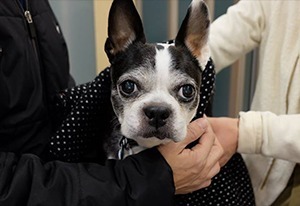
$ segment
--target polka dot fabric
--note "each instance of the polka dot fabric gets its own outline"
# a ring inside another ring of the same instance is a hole
[[[208,187],[194,192],[189,194],[183,195],[176,195],[176,205],[181,206],[245,206],[251,206],[255,205],[253,193],[249,177],[248,176],[248,172],[240,155],[236,153],[231,159],[221,170],[219,174],[212,179],[212,184]]]
[[[93,81],[64,91],[57,95],[56,102],[57,109],[60,114],[61,123],[54,136],[51,137],[50,146],[50,157],[53,159],[57,159],[69,162],[75,162],[87,160],[91,161],[96,156],[104,155],[101,151],[101,138],[102,132],[105,126],[105,121],[109,112],[111,112],[110,93],[110,71],[108,67],[96,77]]]
[[[57,107],[61,115],[60,126],[55,135],[51,138],[50,145],[50,153],[53,158],[70,162],[87,161],[94,160],[90,157],[104,156],[101,152],[101,139],[103,136],[103,131],[107,125],[108,116],[112,110],[110,100],[110,71],[108,67],[96,77],[94,81],[62,92],[57,97]],[[175,200],[177,206],[219,206],[249,206],[255,205],[253,192],[247,170],[241,156],[237,153],[221,170],[219,174],[213,178],[212,183],[209,187],[194,192],[186,195],[176,195]],[[205,69],[202,74],[202,84],[200,90],[200,101],[198,110],[195,118],[202,117],[204,113],[209,113],[208,109],[210,105],[214,90],[215,78],[215,73],[212,60],[209,60]],[[96,157],[94,161],[100,161]]]
[[[177,206],[246,206],[253,206],[255,205],[253,192],[247,169],[244,163],[240,154],[235,154],[231,159],[221,170],[219,174],[212,179],[212,184],[208,187],[194,192],[189,194],[183,195],[176,195],[175,197]],[[199,118],[203,116],[203,114],[211,113],[211,111],[208,111],[214,91],[215,85],[215,75],[214,66],[211,59],[207,64],[205,69],[202,74],[202,83],[200,91],[200,101],[197,113],[195,118]]]
[[[199,104],[197,113],[195,118],[198,118],[203,116],[203,114],[211,113],[211,111],[207,111],[209,108],[214,91],[215,85],[215,72],[213,63],[211,59],[210,59],[207,64],[205,69],[202,73],[202,82],[200,90],[200,102]]]

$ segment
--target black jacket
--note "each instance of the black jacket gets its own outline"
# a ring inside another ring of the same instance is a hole
[[[25,9],[21,5],[19,0],[0,0],[0,94],[1,98],[0,105],[0,147],[1,151],[8,151],[20,153],[28,152],[40,155],[44,152],[52,127],[49,117],[51,113],[51,103],[53,95],[60,90],[67,88],[70,76],[69,71],[68,53],[64,39],[60,31],[59,26],[47,1],[43,0],[30,0]],[[28,23],[31,17],[33,23]]]
[[[42,161],[39,157],[45,159],[49,140],[56,128],[54,126],[57,120],[54,110],[53,98],[57,92],[68,87],[70,80],[67,48],[60,29],[47,0],[28,0],[24,10],[18,0],[0,0],[0,149],[0,206],[27,205],[53,205],[57,206],[92,205],[101,205],[105,206],[114,205],[120,206],[125,205],[157,205],[167,206],[173,204],[174,186],[171,169],[156,149],[151,149],[122,161],[108,161],[105,166],[94,163],[69,163],[57,161]]]
[[[36,155],[24,155],[18,157],[11,153],[0,153],[0,206],[19,206],[24,205],[33,206],[37,205],[46,206],[97,206],[169,206],[173,205],[174,191],[172,173],[169,167],[156,149],[151,149],[130,157],[122,161],[108,161],[106,166],[90,163],[86,164],[70,163],[55,161],[44,163]]]

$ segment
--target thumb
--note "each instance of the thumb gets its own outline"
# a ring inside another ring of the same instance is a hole
[[[202,135],[206,130],[208,126],[207,120],[204,118],[199,118],[190,123],[187,127],[187,134],[185,139],[181,142],[180,143],[180,147],[181,145],[182,149],[186,148],[186,146],[193,142],[202,136]]]

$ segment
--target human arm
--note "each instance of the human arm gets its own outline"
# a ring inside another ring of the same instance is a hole
[[[299,163],[300,161],[300,130],[299,126],[300,116],[299,114],[289,115],[276,115],[270,112],[257,112],[252,111],[248,112],[240,112],[240,119],[234,118],[208,118],[216,135],[225,149],[225,153],[228,157],[223,157],[225,162],[227,161],[229,157],[237,151],[241,153],[254,154],[261,154],[270,157],[277,158]]]
[[[121,206],[124,205],[160,205],[164,206],[173,205],[173,196],[175,192],[174,183],[177,189],[176,193],[186,193],[209,185],[212,177],[219,171],[220,167],[218,161],[222,153],[222,147],[215,141],[215,137],[210,127],[202,126],[200,119],[190,124],[187,137],[185,141],[178,143],[170,144],[160,147],[161,155],[156,148],[149,149],[138,154],[130,156],[121,161],[109,160],[105,166],[92,163],[67,163],[59,161],[55,161],[44,163],[37,156],[28,154],[19,157],[11,153],[0,153],[0,205],[18,205],[22,204],[35,205],[65,205],[106,205],[104,206],[115,205]],[[184,149],[190,143],[203,135],[199,143],[191,149]]]
[[[300,161],[300,129],[299,125],[300,119],[300,114],[279,115],[269,112],[240,112],[239,137],[238,152],[244,153],[257,154],[262,154],[266,156],[277,158],[299,163]]]
[[[109,161],[106,166],[90,163],[82,164],[68,163],[57,161],[43,163],[37,156],[28,154],[19,157],[11,153],[0,153],[0,205],[45,205],[67,206],[84,205],[115,205],[119,206],[126,205],[173,205],[173,201],[174,189],[171,169],[156,149],[151,149],[121,161]]]
[[[209,45],[211,52],[211,56],[214,61],[216,71],[218,72],[222,69],[231,64],[239,58],[250,51],[255,48],[260,44],[261,38],[265,25],[264,12],[261,5],[263,3],[260,1],[246,1],[242,0],[237,3],[229,8],[226,14],[223,15],[218,18],[212,23],[210,28]]]

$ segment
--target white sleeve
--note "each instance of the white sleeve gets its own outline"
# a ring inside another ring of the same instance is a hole
[[[257,112],[251,111],[249,112],[240,112],[238,152],[242,153],[255,154],[261,154],[270,157],[288,160],[289,161],[300,163],[300,114],[288,115],[276,115],[270,112]]]
[[[223,15],[216,19],[211,25],[209,39],[209,45],[211,52],[211,56],[214,62],[216,67],[216,71],[218,72],[225,67],[231,64],[243,55],[247,53],[259,45],[261,38],[263,28],[265,24],[264,11],[261,4],[261,1],[251,0],[246,1],[242,0],[236,4],[230,7],[229,8],[226,14]]]

